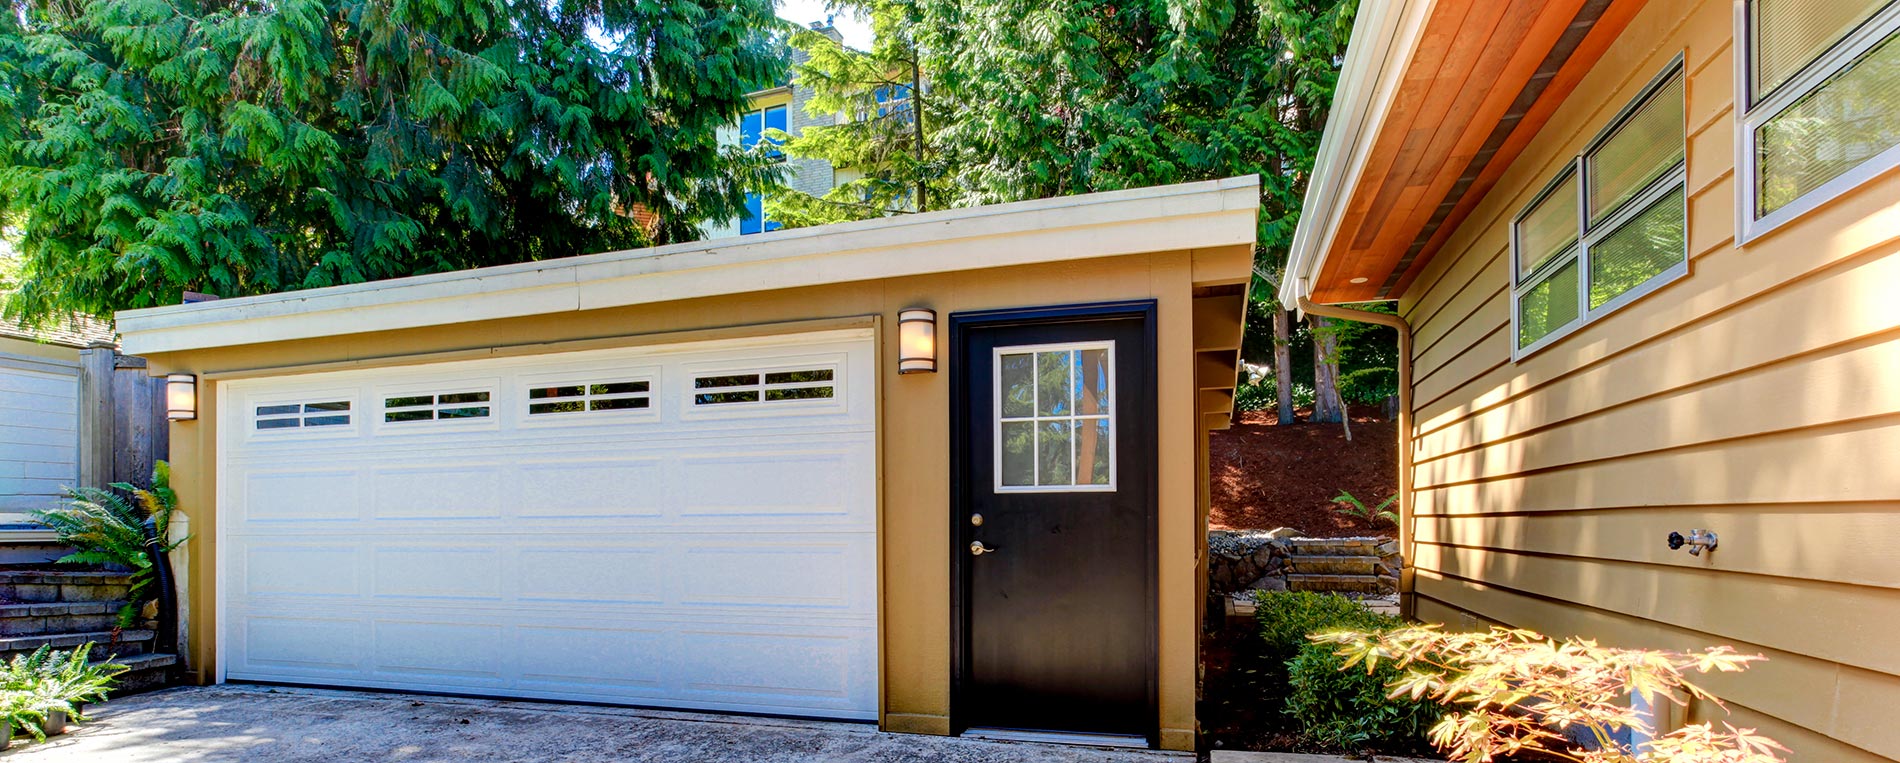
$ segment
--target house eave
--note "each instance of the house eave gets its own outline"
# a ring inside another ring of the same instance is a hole
[[[1253,245],[1259,197],[1257,175],[1210,181],[925,213],[769,233],[276,294],[120,312],[117,317],[124,352],[142,355],[338,335],[375,332],[867,280],[1166,251]]]
[[[1282,305],[1296,305],[1302,297],[1312,297],[1314,280],[1318,277],[1334,244],[1352,190],[1358,183],[1431,14],[1435,0],[1394,0],[1387,2],[1360,4],[1317,156],[1302,203],[1302,214],[1291,244],[1288,262],[1278,294]]]

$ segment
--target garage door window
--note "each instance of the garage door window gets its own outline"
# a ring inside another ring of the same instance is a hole
[[[401,423],[440,420],[486,418],[491,414],[489,405],[491,394],[488,390],[450,393],[411,395],[385,398],[384,421],[388,423]]]
[[[834,379],[835,371],[829,367],[780,371],[696,376],[694,382],[695,392],[693,402],[694,406],[725,406],[739,404],[773,403],[832,399],[835,394]]]
[[[537,386],[529,389],[528,414],[533,416],[624,411],[650,408],[650,381],[640,380],[596,383]]]
[[[998,492],[1113,491],[1115,454],[1112,445],[1113,343],[1082,344],[998,348],[995,366],[996,400],[995,455]]]
[[[350,401],[328,401],[261,405],[256,407],[254,425],[256,430],[263,431],[349,425],[350,421]]]

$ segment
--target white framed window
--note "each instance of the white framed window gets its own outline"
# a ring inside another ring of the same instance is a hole
[[[1113,435],[1116,426],[1112,403],[1117,398],[1113,341],[1003,347],[995,348],[993,357],[994,489],[998,492],[1103,492],[1115,490],[1116,454]]]
[[[386,396],[383,401],[383,423],[388,424],[400,424],[431,421],[486,420],[491,414],[493,393],[489,390],[469,390],[465,391],[434,393],[400,393]]]
[[[764,405],[812,401],[828,401],[836,398],[836,369],[828,366],[770,371],[723,372],[694,375],[692,404],[696,407],[714,407]]]
[[[533,384],[527,388],[527,415],[531,417],[564,417],[576,414],[589,414],[641,412],[651,408],[651,382],[646,379],[619,379],[606,381],[545,383]]]
[[[331,427],[347,427],[352,423],[351,409],[352,403],[348,400],[323,400],[303,402],[278,402],[260,403],[254,406],[253,430],[261,432],[278,432]]]
[[[1737,135],[1740,243],[1746,243],[1900,165],[1900,3],[1893,0],[1736,0],[1737,38],[1740,42],[1737,60],[1738,104],[1744,105]]]
[[[1512,319],[1514,358],[1524,357],[1666,283],[1687,274],[1686,118],[1683,61],[1679,56],[1629,104],[1512,220],[1510,231],[1512,258]]]

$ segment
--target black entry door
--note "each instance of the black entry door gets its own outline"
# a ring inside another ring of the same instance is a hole
[[[1152,302],[1099,308],[1056,309],[1035,314],[953,316],[957,469],[954,525],[959,637],[954,722],[959,728],[984,727],[1137,735],[1153,740],[1155,413]]]

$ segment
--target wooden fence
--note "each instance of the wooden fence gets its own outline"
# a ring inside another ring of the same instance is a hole
[[[79,373],[79,424],[78,485],[100,488],[112,482],[126,482],[143,487],[149,484],[155,462],[169,457],[169,429],[165,406],[164,379],[148,376],[145,359],[120,354],[110,346],[82,349]]]

